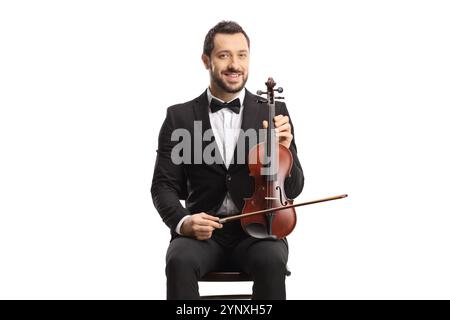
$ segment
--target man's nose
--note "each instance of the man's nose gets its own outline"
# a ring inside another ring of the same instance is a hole
[[[230,70],[231,68],[235,70],[238,70],[239,68],[239,64],[237,62],[237,57],[232,56],[230,60],[228,68],[229,66]]]

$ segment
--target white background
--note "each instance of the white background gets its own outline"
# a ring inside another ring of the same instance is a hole
[[[445,1],[165,1],[1,1],[0,11],[0,299],[165,299],[164,259],[170,233],[154,209],[149,192],[157,146],[157,137],[167,106],[197,97],[209,83],[200,58],[205,33],[218,21],[229,18],[240,23],[251,37],[251,67],[247,88],[255,93],[270,75],[285,89],[286,102],[295,126],[295,135],[307,182],[298,202],[347,192],[350,198],[298,209],[298,226],[290,237],[290,268],[294,274],[287,280],[288,299],[450,299],[450,221],[447,195],[450,178],[448,137],[450,68],[450,8]],[[202,287],[204,292],[234,289],[225,284],[220,288]]]

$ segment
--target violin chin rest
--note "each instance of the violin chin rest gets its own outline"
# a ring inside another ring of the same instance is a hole
[[[262,239],[266,239],[277,240],[277,239],[276,235],[270,235],[268,234],[266,226],[262,224],[258,223],[251,223],[246,225],[246,232],[251,236],[255,238]]]

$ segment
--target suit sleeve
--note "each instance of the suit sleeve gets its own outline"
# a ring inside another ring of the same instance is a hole
[[[154,205],[166,225],[174,232],[179,221],[185,216],[191,213],[181,205],[180,200],[186,198],[187,181],[184,169],[182,164],[177,165],[172,162],[171,157],[172,149],[177,142],[171,140],[172,133],[174,128],[173,121],[168,110],[166,117],[159,134],[157,155],[151,189],[151,192]]]
[[[291,170],[291,176],[285,179],[285,191],[287,198],[294,199],[302,192],[304,184],[304,177],[303,172],[297,153],[297,149],[295,141],[294,132],[294,127],[290,116],[285,103],[282,103],[281,108],[281,114],[289,116],[289,120],[291,127],[291,132],[293,136],[291,143],[290,148],[289,148],[292,154],[293,158],[293,162]]]

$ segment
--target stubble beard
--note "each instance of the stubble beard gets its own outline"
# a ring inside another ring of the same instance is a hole
[[[210,69],[210,75],[214,83],[220,88],[225,91],[225,92],[234,94],[239,92],[244,88],[248,78],[248,75],[245,76],[245,78],[243,78],[242,84],[238,87],[237,88],[233,88],[227,85],[224,81],[224,80],[219,77],[217,77]],[[231,72],[235,72],[235,70],[228,70]]]

